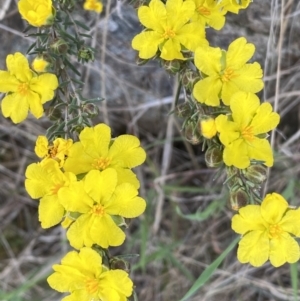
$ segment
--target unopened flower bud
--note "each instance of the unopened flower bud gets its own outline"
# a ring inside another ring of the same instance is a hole
[[[181,66],[181,62],[178,60],[172,60],[170,61],[165,61],[163,62],[163,66],[165,69],[165,70],[174,74],[178,72],[179,70],[180,72]]]
[[[201,138],[199,134],[198,134],[196,130],[196,126],[191,123],[185,127],[185,137],[187,141],[194,145],[200,144],[201,142]]]
[[[93,49],[89,47],[85,47],[83,46],[78,52],[77,57],[78,55],[78,60],[84,62],[94,61],[94,51]]]
[[[232,209],[236,211],[243,207],[247,205],[249,201],[249,197],[247,193],[241,188],[238,189],[234,191],[230,191],[230,204]]]
[[[62,118],[61,112],[60,109],[51,107],[47,107],[49,108],[45,109],[45,115],[52,121],[56,121]]]
[[[206,150],[205,157],[205,161],[208,167],[218,167],[222,165],[223,161],[223,152],[219,147],[215,146],[211,146]]]
[[[123,270],[127,272],[131,271],[130,270],[130,266],[129,262],[126,261],[117,257],[115,257],[110,260],[110,266],[112,270],[117,269]]]
[[[192,115],[192,109],[188,102],[185,102],[180,104],[175,107],[175,113],[178,117],[185,118],[186,118]]]
[[[197,72],[192,70],[187,70],[183,75],[181,81],[183,86],[191,91],[192,90],[194,85],[200,78]]]
[[[69,46],[68,46],[67,42],[60,38],[56,39],[50,46],[50,47],[55,53],[59,54],[63,54],[67,53],[68,49]]]
[[[213,138],[216,135],[217,131],[215,121],[215,119],[211,117],[206,116],[202,116],[200,122],[200,129],[201,133],[205,138],[209,139]]]
[[[83,112],[87,113],[89,116],[90,117],[94,117],[98,115],[99,111],[98,107],[95,104],[91,103],[87,103],[89,104],[84,104],[83,107]]]
[[[263,166],[265,165],[256,164],[255,165],[251,165],[245,170],[244,175],[249,181],[255,184],[260,184],[264,182],[266,180],[267,176],[267,167]]]
[[[51,59],[49,57],[42,55],[41,56],[37,56],[33,61],[32,64],[32,68],[35,72],[40,73],[49,71],[49,70],[51,67]]]

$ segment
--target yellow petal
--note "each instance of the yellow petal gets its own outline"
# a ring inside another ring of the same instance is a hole
[[[85,152],[90,156],[94,158],[105,157],[107,156],[109,144],[111,139],[111,131],[110,127],[105,124],[101,123],[103,124],[99,124],[94,127],[87,127],[82,130],[79,137],[80,141],[83,146]]]
[[[221,61],[222,53],[220,48],[215,48],[207,46],[199,46],[195,51],[195,64],[198,69],[206,75],[217,76],[218,78],[221,71]]]
[[[156,53],[158,49],[159,44],[160,44],[164,41],[163,37],[156,32],[152,31],[145,31],[135,36],[132,41],[132,48],[138,51],[139,51],[139,57],[143,59],[149,59],[153,57]]]
[[[38,136],[37,140],[36,141],[35,149],[34,149],[37,156],[41,158],[45,157],[48,153],[48,140],[46,136]]]
[[[97,217],[93,219],[93,223],[91,223],[89,230],[91,238],[92,238],[93,242],[106,249],[110,246],[118,246],[122,244],[124,242],[125,238],[125,234],[114,222],[111,217],[107,214],[105,214],[105,215],[101,217]]]
[[[261,205],[261,213],[263,218],[270,224],[276,224],[280,222],[282,218],[288,207],[288,204],[286,200],[280,195],[276,193],[270,193],[272,194],[267,194],[263,201]]]
[[[54,96],[54,91],[57,89],[58,85],[58,81],[56,75],[48,73],[43,74],[33,78],[30,83],[30,89],[35,92],[39,94],[41,99],[41,103],[43,104],[48,101],[52,100]]]
[[[244,169],[250,166],[250,159],[248,154],[247,145],[244,141],[243,139],[237,139],[229,145],[225,147],[223,154],[223,158],[224,162],[227,166],[232,166],[232,165],[240,169]]]
[[[230,107],[232,112],[232,116],[235,123],[236,123],[242,128],[249,125],[253,118],[253,117],[260,105],[260,101],[259,99],[255,94],[251,93],[241,92],[236,92],[232,97],[230,103]]]
[[[71,225],[67,232],[67,237],[70,243],[70,245],[76,249],[80,249],[84,246],[90,247],[96,242],[91,238],[90,233],[90,231],[92,223],[92,216],[89,214],[84,214],[80,216],[79,216],[77,220]],[[95,232],[98,233],[99,229]]]
[[[19,52],[14,53],[16,54],[11,54],[7,56],[6,61],[7,67],[10,74],[15,76],[18,80],[24,83],[28,83],[31,79],[34,73],[30,70],[28,61],[26,57],[21,53]]]
[[[181,46],[178,39],[174,38],[172,39],[170,39],[166,40],[166,41],[161,48],[161,53],[160,57],[166,60],[172,60],[176,59],[183,60],[185,59],[182,53],[181,52]]]
[[[88,271],[95,275],[96,276],[101,274],[102,270],[102,258],[97,252],[90,248],[86,247],[80,249],[79,254],[80,262],[80,266],[78,266],[78,269],[80,269],[84,271]]]
[[[253,55],[255,51],[255,47],[252,43],[247,43],[247,40],[243,37],[242,37],[235,40],[229,45],[228,50],[226,56],[226,66],[231,68],[238,69],[242,67]]]
[[[161,25],[162,21],[166,19],[166,11],[165,6],[161,1],[157,0],[153,0],[149,2],[149,7],[144,5],[139,7],[138,12],[138,17],[141,23],[147,28],[163,32],[163,28]]]
[[[108,156],[112,158],[111,165],[112,167],[117,166],[115,167],[132,168],[142,164],[146,158],[146,154],[142,147],[140,146],[140,142],[138,138],[132,135],[121,135],[115,139],[112,145],[109,150]]]
[[[268,225],[262,218],[259,205],[248,205],[244,207],[243,207],[239,210],[239,214],[234,215],[232,219],[232,229],[236,232],[240,234],[245,234],[250,231],[258,230],[260,231],[264,231],[267,229]]]
[[[239,127],[238,126],[235,122],[228,120],[228,117],[222,114],[215,119],[217,131],[220,132],[220,137],[219,137],[223,145],[227,146],[240,137]]]
[[[285,214],[281,220],[279,224],[282,230],[286,232],[288,232],[298,237],[300,236],[300,208],[296,209],[288,209],[288,210]]]
[[[38,118],[42,117],[44,110],[42,105],[40,96],[37,93],[30,91],[26,97],[29,105],[29,109],[32,114],[37,118]]]
[[[205,32],[204,27],[198,25],[200,24],[196,22],[192,22],[194,23],[190,23],[186,24],[176,32],[176,36],[180,43],[182,45],[188,49],[192,51],[195,51],[199,46],[208,45],[208,42],[205,37]]]
[[[267,232],[259,231],[252,231],[247,234],[243,236],[239,244],[237,255],[238,259],[241,263],[249,263],[255,267],[261,266],[268,260],[269,256],[269,240]]]
[[[51,188],[52,184],[49,180],[49,174],[46,169],[45,169],[40,165],[42,164],[33,163],[28,166],[26,170],[25,175],[27,179],[25,181],[25,186],[26,190],[31,197],[32,198],[38,198],[42,197],[48,193]]]
[[[185,0],[187,1],[177,0],[168,0],[166,3],[166,8],[168,16],[168,24],[176,31],[182,27],[183,25],[187,23],[194,13],[195,9],[195,5],[193,1]]]
[[[132,295],[133,288],[133,284],[131,280],[126,272],[122,270],[110,270],[103,273],[102,274],[100,280],[101,292],[99,297],[104,300],[118,300],[122,301],[123,299],[126,301],[125,295],[127,297],[128,297]],[[115,298],[111,296],[111,292],[116,292],[118,295],[118,299]]]
[[[10,74],[9,72],[0,70],[0,92],[4,93],[11,92],[16,92],[20,83],[16,78],[16,77]]]
[[[97,170],[92,170],[85,176],[84,181],[84,189],[93,200],[93,201],[104,205],[105,203],[109,201],[113,194],[115,190],[117,183],[117,173],[113,168],[109,168],[101,172]]]
[[[278,123],[279,125],[280,117],[278,113],[272,112],[272,107],[270,103],[265,102],[260,105],[256,112],[256,114],[253,119],[251,123],[251,125],[253,129],[253,133],[256,135],[269,132],[271,130],[272,130],[277,127]]]
[[[64,210],[63,206],[59,203],[57,195],[47,195],[49,196],[45,196],[40,200],[39,209],[39,220],[43,229],[51,227],[60,223],[62,219],[64,214]]]
[[[273,154],[271,147],[267,139],[260,139],[256,137],[255,136],[251,142],[252,143],[247,144],[248,154],[250,159],[254,159],[256,160],[263,161],[266,166],[270,167],[272,166],[274,161]]]
[[[238,88],[234,83],[234,82],[230,80],[231,81],[223,82],[221,94],[221,98],[224,104],[228,106],[231,104],[231,100],[236,93],[240,91],[239,90]]]
[[[222,83],[218,76],[210,76],[212,77],[207,77],[202,80],[198,81],[194,86],[193,90],[193,94],[197,101],[201,102],[199,103],[204,103],[209,106],[219,106],[220,104],[220,99],[219,94],[221,90],[222,86]]]
[[[263,76],[263,72],[259,63],[255,62],[252,64],[247,64],[235,72],[236,76],[232,77],[231,80],[239,89],[240,90],[247,92],[257,93],[263,89],[264,85],[262,78]]]
[[[128,183],[124,183],[116,187],[113,199],[105,208],[107,213],[111,215],[118,215],[127,218],[134,218],[142,214],[146,207],[146,203],[144,199],[138,197],[138,192],[136,188],[132,185]]]
[[[67,171],[72,172],[77,175],[80,174],[85,173],[93,169],[93,163],[95,158],[96,160],[96,157],[92,157],[84,151],[83,146],[80,142],[76,142],[70,147],[68,156],[64,164],[64,170]]]
[[[137,190],[140,186],[140,183],[135,174],[132,170],[128,169],[127,169],[116,167],[113,168],[117,171],[118,185],[124,183],[128,183],[132,184]]]
[[[300,257],[300,253],[299,246],[295,239],[294,239],[287,233],[283,233],[280,238],[276,239],[271,239],[270,244],[270,261],[273,266],[278,267],[282,265],[287,262],[290,263],[294,263],[298,261]]]
[[[77,181],[79,182],[75,182],[71,183],[68,187],[63,187],[59,189],[58,194],[59,200],[63,207],[68,211],[84,213],[88,212],[92,207],[94,202],[92,198],[86,193],[84,189],[84,185],[83,181]]]
[[[3,99],[1,105],[2,113],[5,118],[10,117],[14,123],[19,123],[23,121],[27,118],[29,107],[29,105],[26,98],[21,95],[16,93],[11,93],[13,94],[6,95]]]

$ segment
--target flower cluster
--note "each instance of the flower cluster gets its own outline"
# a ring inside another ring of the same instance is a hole
[[[115,293],[106,291],[97,281],[114,283],[113,277],[120,277],[124,283],[124,295],[129,296],[133,290],[128,291],[130,281],[122,271],[103,271],[101,264],[101,258],[95,251],[88,249],[96,245],[104,249],[114,246],[119,246],[125,241],[125,234],[122,228],[126,227],[125,218],[135,218],[144,212],[146,205],[145,201],[138,194],[139,182],[131,169],[142,164],[146,157],[145,151],[141,148],[139,140],[131,135],[122,135],[115,138],[111,138],[111,128],[104,124],[99,124],[94,127],[86,127],[80,134],[78,142],[74,142],[70,139],[56,138],[51,144],[45,136],[39,136],[36,142],[35,153],[41,158],[41,162],[30,164],[26,170],[25,188],[31,197],[35,199],[40,199],[39,206],[39,219],[43,228],[48,228],[61,223],[63,227],[67,228],[67,237],[71,246],[80,251],[79,255],[75,252],[68,254],[63,261],[62,266],[71,260],[70,267],[80,270],[86,259],[84,254],[95,253],[92,257],[98,256],[97,260],[99,266],[89,266],[94,275],[92,279],[86,280],[87,274],[80,276],[77,281],[92,282],[86,285],[85,294],[99,296],[104,296]],[[79,293],[67,280],[63,286],[57,279],[69,278],[71,274],[63,268],[54,266],[56,273],[51,276],[49,282],[52,287],[61,291],[69,291],[75,295]]]
[[[16,123],[24,121],[30,111],[37,119],[43,116],[45,103],[51,101],[46,111],[49,118],[53,123],[47,130],[47,136],[39,136],[36,141],[35,152],[41,161],[28,165],[25,172],[25,189],[33,199],[39,199],[38,216],[42,228],[49,228],[59,224],[66,229],[67,238],[71,246],[78,250],[67,253],[62,260],[61,265],[53,265],[54,272],[48,279],[49,285],[60,292],[71,294],[61,300],[105,300],[126,301],[133,293],[133,284],[128,275],[127,262],[120,258],[111,256],[107,248],[119,246],[125,241],[126,235],[124,231],[127,226],[127,220],[140,216],[146,209],[146,201],[138,195],[139,181],[132,169],[145,161],[146,155],[137,137],[130,135],[122,135],[115,138],[111,138],[111,128],[103,123],[92,127],[91,118],[99,113],[95,103],[101,99],[89,99],[81,95],[82,82],[73,76],[81,74],[71,62],[75,53],[79,62],[88,62],[94,59],[94,48],[86,44],[89,27],[71,17],[71,12],[79,4],[75,1],[29,0],[20,0],[17,5],[22,18],[28,22],[28,35],[37,39],[28,50],[28,54],[34,54],[35,58],[30,67],[27,58],[21,53],[9,54],[6,59],[7,71],[0,70],[0,92],[6,93],[1,104],[2,114]],[[100,13],[104,7],[99,0],[86,0],[82,8]],[[68,137],[79,137],[79,142]],[[32,34],[34,27],[38,27],[37,32]]]
[[[208,47],[208,42],[205,37],[205,27],[209,26],[219,31],[225,25],[225,16],[228,11],[236,13],[241,9],[246,8],[250,2],[249,0],[243,1],[239,4],[234,0],[225,0],[221,1],[211,0],[167,0],[165,4],[160,0],[151,0],[149,4],[140,6],[138,10],[138,16],[141,23],[146,29],[134,37],[132,44],[133,49],[138,50],[140,59],[149,59],[157,55],[164,60],[170,61],[175,59],[184,60],[187,58],[186,52],[190,51],[194,52],[198,47]]]
[[[268,260],[276,267],[288,262],[296,262],[299,258],[299,246],[291,235],[300,237],[300,209],[290,209],[283,197],[275,193],[267,195],[263,201],[260,197],[259,191],[266,178],[266,167],[272,167],[274,162],[273,152],[267,134],[278,126],[280,119],[279,113],[274,112],[270,103],[262,103],[256,94],[264,88],[263,71],[258,62],[248,62],[255,54],[255,46],[243,37],[238,38],[230,43],[227,51],[217,47],[211,47],[205,37],[205,27],[208,26],[218,30],[224,26],[227,12],[237,13],[249,6],[251,0],[168,0],[164,3],[159,0],[151,0],[149,4],[138,7],[138,17],[145,30],[133,38],[132,47],[137,50],[142,63],[151,58],[158,59],[168,72],[176,74],[184,90],[185,102],[178,104],[179,99],[175,100],[177,105],[175,111],[179,117],[185,118],[183,127],[187,140],[194,144],[203,143],[203,150],[206,146],[205,160],[209,167],[224,167],[227,174],[226,183],[230,191],[230,201],[233,210],[239,210],[239,214],[235,215],[232,220],[232,229],[242,235],[238,251],[239,262],[260,266]]]

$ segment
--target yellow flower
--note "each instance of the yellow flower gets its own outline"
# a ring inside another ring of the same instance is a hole
[[[261,67],[257,62],[249,64],[245,63],[254,55],[255,47],[253,44],[247,43],[246,39],[243,37],[237,39],[230,44],[227,52],[218,48],[203,46],[199,47],[195,52],[195,64],[198,69],[207,76],[203,79],[197,82],[194,87],[193,92],[194,97],[201,103],[211,106],[220,106],[220,97],[225,105],[229,105],[231,96],[236,92],[241,91],[256,93],[260,91],[264,86],[262,78],[263,74]]]
[[[184,47],[189,50],[194,51],[199,45],[208,45],[205,35],[204,27],[198,22],[189,22],[195,11],[195,5],[193,1],[189,0],[167,0],[166,4],[159,0],[151,0],[148,6],[141,6],[138,10],[138,16],[140,21],[147,29],[133,38],[132,43],[133,49],[138,50],[140,58],[145,59],[152,58],[156,53],[158,49],[161,51],[160,56],[163,60],[185,59],[181,51],[183,46]]]
[[[68,154],[68,152],[73,143],[72,139],[64,140],[66,139],[60,138],[56,138],[50,146],[46,136],[38,136],[35,147],[35,152],[37,156],[44,159],[48,159],[50,158],[56,160],[59,164],[60,167],[63,167],[66,158]]]
[[[300,209],[289,209],[286,201],[280,194],[273,193],[266,196],[261,205],[248,205],[240,209],[238,214],[234,215],[232,219],[232,229],[236,232],[243,235],[239,245],[237,256],[241,263],[249,263],[254,266],[258,267],[264,264],[269,259],[273,266],[278,267],[287,262],[293,263],[299,260],[300,253],[298,243],[290,234],[300,238]]]
[[[32,64],[32,68],[35,72],[40,73],[46,72],[50,64],[49,62],[42,57],[37,57],[33,60]]]
[[[103,5],[100,1],[94,0],[87,0],[84,2],[84,6],[83,6],[85,10],[89,10],[94,11],[98,13],[101,13],[103,9]]]
[[[78,181],[73,173],[63,173],[59,168],[59,164],[54,160],[50,159],[39,163],[34,163],[29,165],[26,170],[25,175],[26,176],[25,185],[26,190],[33,199],[41,198],[39,205],[39,221],[41,222],[42,228],[48,228],[57,224],[62,220],[65,210],[58,200],[58,192],[62,187],[70,185],[70,183]]]
[[[6,60],[8,71],[4,71],[0,70],[0,92],[4,93],[8,93],[3,100],[1,106],[4,117],[10,117],[14,123],[18,123],[26,119],[29,110],[36,118],[40,118],[43,114],[43,104],[50,100],[54,97],[54,91],[58,86],[58,81],[56,75],[47,73],[37,76],[29,67],[28,61],[24,55],[18,52],[13,55],[8,55]]]
[[[61,300],[70,301],[89,301],[93,300],[112,301],[126,301],[128,297],[132,295],[133,288],[133,284],[127,273],[121,269],[109,270],[102,264],[102,257],[97,252],[90,248],[82,248],[79,252],[73,251],[66,254],[64,258],[62,258],[61,265],[55,264],[53,268],[55,272],[48,277],[47,281],[52,288],[60,292],[68,292],[71,294]]]
[[[239,10],[247,8],[252,1],[253,0],[222,0],[221,4],[227,12],[228,11],[229,11],[233,13],[239,13]]]
[[[204,118],[200,121],[200,125],[201,133],[205,138],[210,139],[214,137],[216,135],[217,131],[216,127],[215,120],[214,118],[208,117],[209,118]]]
[[[21,15],[23,19],[24,19],[31,25],[36,27],[40,27],[44,25],[48,25],[52,23],[53,21],[54,16],[53,15],[52,0],[20,0],[18,3],[18,8]]]
[[[91,247],[94,243],[104,248],[121,245],[125,239],[125,234],[114,221],[113,217],[116,216],[128,218],[133,218],[138,216],[144,212],[146,205],[145,201],[141,198],[137,196],[138,192],[134,186],[128,183],[117,185],[117,172],[113,169],[109,168],[101,172],[97,170],[93,170],[88,173],[83,180],[73,183],[68,187],[63,187],[59,190],[58,194],[60,202],[67,211],[79,213],[81,214],[68,229],[67,236],[72,247],[79,249],[84,246]]]
[[[69,151],[68,157],[64,165],[64,170],[78,174],[85,173],[94,169],[102,171],[109,167],[116,169],[118,176],[118,183],[132,183],[137,189],[139,186],[139,182],[131,169],[141,164],[145,161],[146,155],[145,151],[140,146],[140,142],[137,137],[130,135],[122,135],[112,140],[110,127],[104,124],[99,124],[94,127],[90,128],[87,127],[81,132],[79,137],[80,141],[73,144]]]
[[[195,4],[196,9],[194,14],[192,18],[192,21],[197,21],[201,23],[203,27],[207,25],[217,30],[219,30],[224,26],[225,22],[225,18],[226,10],[222,9],[222,4],[214,0],[192,0]]]
[[[264,164],[269,167],[273,165],[273,156],[271,147],[269,143],[266,139],[266,133],[273,129],[278,125],[280,118],[278,114],[272,111],[272,107],[270,103],[264,103],[260,105],[260,102],[258,98],[255,94],[243,92],[238,92],[231,97],[230,108],[232,112],[232,116],[219,115],[216,119],[216,125],[220,140],[225,147],[223,154],[224,163],[228,166],[234,166],[240,169],[246,168],[250,166],[250,160],[258,160],[264,161]]]

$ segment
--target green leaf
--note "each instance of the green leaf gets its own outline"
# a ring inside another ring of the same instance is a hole
[[[184,301],[189,300],[189,298],[193,296],[205,283],[207,283],[210,278],[213,274],[214,272],[226,257],[236,245],[240,239],[240,236],[233,241],[231,243],[216,260],[207,267],[202,273],[193,285],[180,301]]]
[[[91,29],[83,23],[77,20],[73,21],[80,27],[88,31]]]
[[[81,73],[71,64],[73,63],[71,63],[65,58],[63,62],[66,64],[64,65],[67,65],[73,72],[79,76],[81,76]]]
[[[223,207],[225,203],[223,200],[216,200],[212,202],[204,209],[206,210],[197,210],[197,212],[193,214],[183,214],[181,210],[177,205],[176,207],[176,211],[178,215],[185,219],[193,221],[203,221],[207,219],[214,214],[219,210],[219,208]]]

